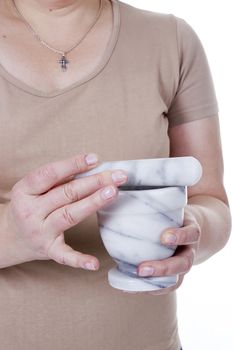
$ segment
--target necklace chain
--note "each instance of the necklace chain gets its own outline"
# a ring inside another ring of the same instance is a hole
[[[61,58],[59,62],[63,71],[66,71],[67,67],[67,63],[69,63],[69,62],[66,57],[69,52],[70,52],[80,44],[84,39],[98,20],[101,14],[103,7],[103,0],[100,0],[100,4],[98,12],[94,20],[90,25],[87,30],[84,34],[79,41],[70,48],[67,50],[60,50],[53,47],[49,45],[46,41],[42,40],[38,33],[35,30],[32,26],[25,18],[20,11],[15,3],[15,0],[12,0],[15,9],[18,14],[22,19],[24,23],[32,33],[35,38],[43,45],[54,52],[61,54]]]

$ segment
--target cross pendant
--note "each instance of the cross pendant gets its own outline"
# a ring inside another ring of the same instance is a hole
[[[66,71],[67,69],[67,64],[70,62],[66,59],[65,55],[64,53],[59,61],[59,63],[61,66],[62,71]]]

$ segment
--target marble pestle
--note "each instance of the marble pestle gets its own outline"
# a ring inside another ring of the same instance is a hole
[[[110,169],[121,169],[126,171],[128,175],[128,180],[124,185],[119,187],[119,189],[129,188],[129,185],[133,191],[133,189],[138,187],[145,186],[161,187],[168,186],[191,186],[198,182],[202,174],[202,168],[200,163],[196,158],[189,156],[185,157],[179,157],[147,159],[126,160],[114,161],[107,161],[88,171],[77,175],[75,178],[80,178],[101,172]]]

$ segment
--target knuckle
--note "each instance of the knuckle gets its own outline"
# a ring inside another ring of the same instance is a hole
[[[57,176],[55,171],[52,165],[53,164],[50,164],[46,165],[38,169],[37,173],[37,177],[42,178],[48,179],[47,178],[51,179],[51,178],[55,180],[57,179]]]
[[[98,188],[100,188],[104,186],[105,186],[105,178],[103,174],[98,174],[95,179],[96,179],[96,181]]]
[[[197,241],[200,239],[201,233],[200,227],[197,226],[195,229],[195,237]]]
[[[67,222],[68,224],[73,226],[77,224],[77,220],[75,220],[75,219],[71,214],[68,208],[66,207],[64,207],[62,211],[62,217],[66,224]]]
[[[185,271],[189,271],[191,269],[192,265],[192,263],[193,263],[191,258],[188,256],[184,256],[183,258],[183,262]]]
[[[103,206],[103,200],[98,192],[97,194],[95,194],[92,198],[91,203],[91,207],[94,209],[92,210],[97,210],[101,207]]]
[[[155,276],[165,276],[169,275],[170,271],[169,266],[165,263],[160,263],[159,265],[159,263],[155,266],[155,270],[156,274]]]
[[[181,229],[178,237],[178,240],[180,244],[185,243],[186,243],[187,239],[187,231],[182,230]]]
[[[26,180],[27,180],[29,184],[34,184],[41,180],[43,181],[48,179],[51,180],[51,179],[55,181],[57,180],[57,176],[53,167],[51,164],[48,164],[44,166],[37,169],[37,170],[26,175]]]
[[[74,161],[74,165],[78,172],[80,172],[86,169],[87,167],[87,165],[85,161],[85,156],[86,155],[82,154],[80,155],[76,157],[75,157]]]
[[[164,274],[166,276],[171,274],[171,272],[169,266],[166,264],[164,264],[162,268],[160,270],[163,276]]]
[[[77,200],[78,200],[78,193],[76,193],[73,186],[71,182],[66,183],[63,187],[63,191],[65,196],[68,200],[70,203],[70,201],[73,202]]]

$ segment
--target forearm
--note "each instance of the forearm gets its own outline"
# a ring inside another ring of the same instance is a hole
[[[196,256],[194,261],[194,265],[199,264],[206,260],[223,248],[226,244],[229,238],[231,230],[231,215],[229,207],[222,201],[212,196],[204,195],[195,195],[197,196],[190,197],[188,201],[188,205],[186,207],[186,213],[194,216],[201,229],[201,237],[199,245]]]

